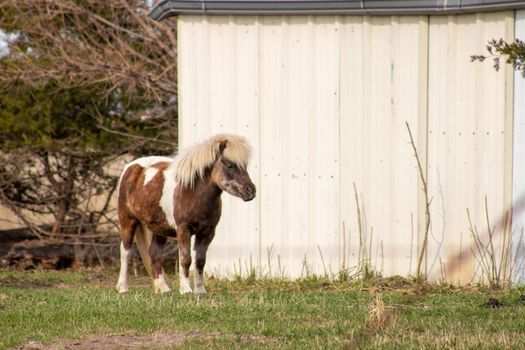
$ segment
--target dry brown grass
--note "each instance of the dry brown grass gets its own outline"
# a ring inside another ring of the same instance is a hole
[[[394,325],[396,319],[395,310],[391,308],[386,309],[383,300],[382,294],[378,293],[375,298],[373,303],[370,304],[367,317],[365,324],[368,330],[372,332],[377,333],[381,332],[385,330],[392,325]]]
[[[352,332],[350,339],[344,347],[346,349],[360,349],[373,341],[375,342],[384,337],[384,333],[389,329],[395,326],[396,318],[396,310],[391,307],[385,307],[382,294],[381,293],[377,293],[374,300],[369,305],[364,327],[356,332]]]

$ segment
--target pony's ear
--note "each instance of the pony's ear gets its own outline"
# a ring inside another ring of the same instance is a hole
[[[227,146],[227,142],[229,141],[226,140],[224,140],[220,142],[219,147],[219,154],[222,154],[224,150]]]

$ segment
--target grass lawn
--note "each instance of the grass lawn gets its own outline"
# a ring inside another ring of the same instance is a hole
[[[474,349],[512,349],[525,348],[525,298],[521,289],[508,289],[504,291],[492,291],[481,288],[456,288],[440,285],[416,285],[410,281],[397,278],[362,281],[336,282],[314,278],[296,281],[274,280],[207,280],[208,295],[202,296],[171,294],[155,296],[147,278],[135,277],[130,279],[130,293],[120,296],[113,287],[117,272],[86,271],[82,272],[20,272],[0,271],[0,350],[35,345],[45,348],[52,343],[57,348],[82,348],[82,342],[92,342],[84,348],[116,349],[126,344],[132,349],[171,348],[194,349],[220,348],[315,349],[320,348],[407,349],[434,348]],[[176,279],[172,277],[169,283],[177,290]],[[116,341],[129,341],[112,347]]]

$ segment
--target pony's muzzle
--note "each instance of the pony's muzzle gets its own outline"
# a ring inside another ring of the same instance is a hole
[[[256,188],[254,184],[253,183],[249,183],[244,186],[244,190],[243,192],[242,199],[245,201],[250,201],[255,198],[256,194]]]

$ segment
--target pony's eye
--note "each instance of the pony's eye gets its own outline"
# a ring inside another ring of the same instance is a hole
[[[228,164],[227,167],[229,169],[233,169],[234,167],[234,165],[232,164]]]

